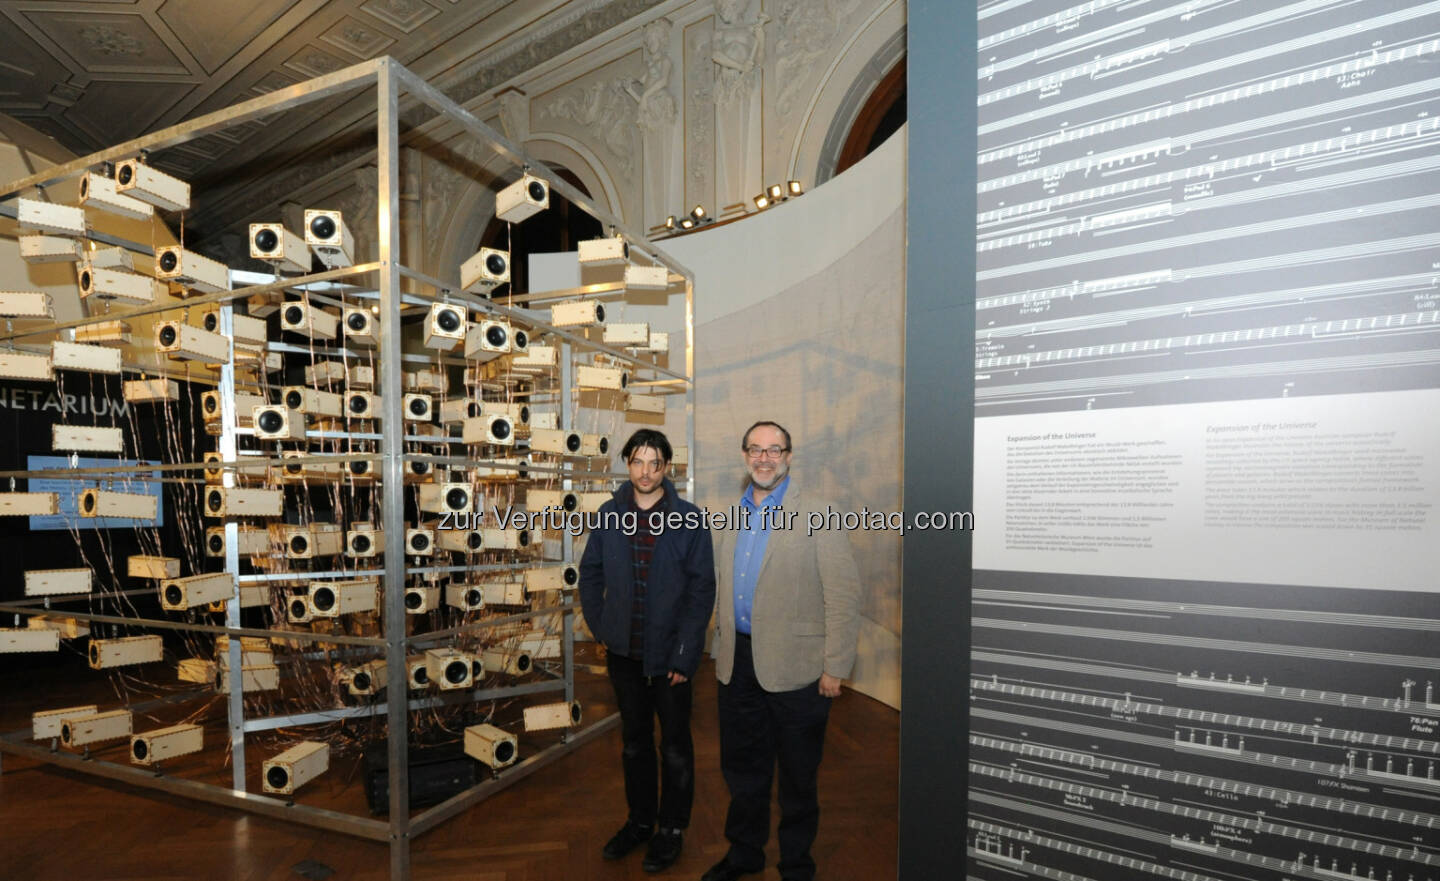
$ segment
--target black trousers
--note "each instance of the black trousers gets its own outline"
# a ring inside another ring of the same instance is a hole
[[[816,867],[810,851],[818,828],[817,776],[831,700],[818,694],[818,682],[787,692],[767,692],[755,678],[751,640],[744,633],[737,636],[731,683],[719,685],[719,713],[722,771],[731,795],[724,833],[731,844],[726,860],[744,871],[758,871],[764,867],[764,847],[768,838],[770,795],[776,764],[779,769],[779,869],[782,878],[809,881],[814,878]]]
[[[668,675],[644,678],[642,662],[610,652],[607,656],[607,666],[622,720],[622,762],[630,820],[640,824],[682,829],[688,827],[694,796],[694,754],[690,728],[692,685],[690,681],[671,686]],[[653,731],[656,716],[659,720],[661,732],[658,791],[657,801],[657,762]]]

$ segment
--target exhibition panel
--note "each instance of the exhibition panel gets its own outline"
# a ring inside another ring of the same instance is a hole
[[[1434,220],[1440,186],[1435,101],[1440,5],[1316,2],[1277,4],[984,3],[979,6],[974,498],[975,514],[970,715],[970,865],[972,877],[1183,878],[1430,878],[1440,861],[1433,811],[1440,751],[1435,694],[1440,467],[1440,313],[1436,313]]]

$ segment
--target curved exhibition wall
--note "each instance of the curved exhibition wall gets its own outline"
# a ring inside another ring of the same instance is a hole
[[[836,512],[891,512],[900,510],[905,142],[904,129],[873,154],[821,187],[742,221],[664,242],[665,249],[696,274],[696,503],[714,510],[737,504],[746,477],[739,449],[742,432],[756,420],[773,419],[791,431],[795,451],[791,465],[797,484],[827,500]],[[855,689],[899,707],[900,635],[900,534],[894,530],[847,530],[865,586],[859,659],[851,681]],[[671,364],[683,367],[683,300],[673,296],[665,307],[625,304],[611,321],[645,321],[672,334]],[[532,257],[532,288],[539,290],[574,287],[581,280],[573,254]],[[684,438],[684,407],[674,398],[665,426],[672,439]],[[640,426],[617,424],[606,428],[619,437]]]

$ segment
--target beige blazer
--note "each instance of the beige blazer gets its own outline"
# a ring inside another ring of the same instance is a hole
[[[826,511],[825,501],[809,499],[793,476],[782,503],[788,523],[794,511],[793,528],[771,530],[753,600],[751,630],[755,672],[761,687],[773,692],[793,690],[814,683],[823,672],[842,679],[849,677],[855,661],[859,626],[860,588],[858,570],[845,532],[820,529],[807,538],[807,516],[811,510]],[[720,682],[729,684],[733,668],[735,641],[733,566],[739,524],[729,529],[713,531],[717,577],[716,637],[712,649]]]

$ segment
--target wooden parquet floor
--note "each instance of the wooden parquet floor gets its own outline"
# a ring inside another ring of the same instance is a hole
[[[6,755],[0,780],[0,877],[7,881],[49,881],[74,878],[95,881],[296,881],[296,865],[309,860],[333,870],[332,881],[387,881],[390,854],[384,845],[141,789]],[[622,881],[646,878],[697,878],[726,852],[723,825],[728,796],[719,771],[715,678],[709,660],[698,673],[693,728],[697,758],[697,795],[682,858],[670,871],[652,876],[641,871],[641,851],[617,863],[603,862],[598,852],[625,816],[618,727],[422,836],[412,844],[412,877],[418,881]],[[895,877],[898,797],[898,712],[848,690],[832,707],[820,780],[822,816],[815,854],[824,881],[872,881]],[[28,711],[38,706],[65,706],[84,695],[53,695],[35,677],[0,677],[0,723],[6,732],[28,725]],[[300,795],[299,802],[366,814],[356,761],[344,759]],[[578,684],[589,721],[608,713],[608,683],[593,676]],[[205,772],[184,775],[228,782],[228,771],[217,766]],[[774,879],[777,854],[772,831],[767,873],[752,878]],[[260,758],[251,756],[257,780]],[[106,703],[105,692],[90,697]]]

